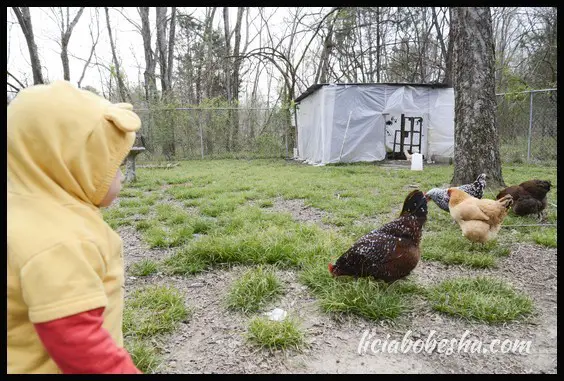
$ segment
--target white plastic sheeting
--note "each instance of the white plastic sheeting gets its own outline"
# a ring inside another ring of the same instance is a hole
[[[452,157],[454,145],[454,92],[452,88],[437,88],[422,86],[380,84],[340,85],[324,85],[300,101],[297,109],[298,157],[310,164],[325,164],[341,162],[376,161],[385,159],[386,151],[392,151],[394,131],[400,129],[401,117],[423,117],[421,152],[427,158],[433,155]],[[410,138],[406,138],[404,143],[409,143]],[[414,144],[418,138],[414,137]]]

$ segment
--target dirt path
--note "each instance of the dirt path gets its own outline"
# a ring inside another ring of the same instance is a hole
[[[138,287],[149,284],[167,284],[175,286],[185,295],[186,304],[195,311],[188,324],[182,323],[163,345],[164,361],[158,373],[557,373],[557,250],[529,244],[515,244],[510,255],[500,260],[497,269],[476,270],[435,262],[421,261],[410,277],[420,284],[431,285],[456,276],[486,275],[502,279],[532,298],[535,304],[536,311],[530,322],[495,325],[480,324],[439,314],[424,306],[394,324],[369,321],[352,316],[332,316],[320,311],[315,300],[306,287],[298,282],[295,271],[279,271],[278,275],[285,286],[283,299],[264,310],[280,307],[288,311],[289,315],[297,318],[306,335],[309,346],[301,354],[292,351],[271,353],[265,350],[258,350],[246,343],[245,336],[249,317],[229,311],[224,307],[224,298],[231,283],[247,269],[243,266],[226,267],[188,277],[171,277],[158,274],[147,277],[126,277],[126,288],[128,292]],[[467,340],[481,340],[484,346],[495,340],[531,340],[530,354],[494,353],[482,354],[461,352],[448,355],[439,352],[373,353],[368,345],[366,353],[358,353],[360,340],[367,331],[373,339],[402,340],[407,331],[412,331],[411,340],[427,340],[432,330],[437,331],[431,339],[459,339],[468,330]],[[122,227],[119,231],[124,241],[126,269],[133,263],[144,258],[161,259],[171,254],[172,250],[149,250],[133,227]],[[273,211],[288,211],[298,220],[309,220],[325,227],[321,220],[325,213],[304,206],[302,201],[275,200]]]

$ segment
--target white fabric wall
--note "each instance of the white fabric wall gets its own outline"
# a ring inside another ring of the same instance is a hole
[[[298,141],[298,157],[303,160],[315,160],[320,149],[320,145],[322,140],[321,133],[321,120],[319,110],[321,106],[321,95],[320,91],[317,91],[302,100],[298,106],[297,115]]]
[[[433,116],[430,123],[428,132],[429,138],[429,156],[436,155],[447,157],[454,157],[454,88],[445,88],[443,89],[435,89],[437,96],[432,104]]]
[[[454,89],[433,89],[429,87],[397,86],[389,85],[325,85],[300,102],[297,116],[299,157],[311,164],[324,164],[342,162],[377,161],[385,158],[387,144],[392,149],[394,130],[400,128],[401,115],[423,117],[422,153],[426,156],[433,154],[452,156],[454,144]],[[389,126],[384,123],[392,117],[396,118],[397,122]],[[410,139],[406,138],[404,142],[408,143]],[[350,122],[347,130],[349,115]]]
[[[340,86],[328,86],[323,89],[335,99],[332,120],[332,133],[330,143],[330,153],[326,158],[325,163],[368,161],[384,160],[386,154],[383,138],[383,128],[384,124],[381,110],[384,106],[383,89],[378,87],[338,85]]]

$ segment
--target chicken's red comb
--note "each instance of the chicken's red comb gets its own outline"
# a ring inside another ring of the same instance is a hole
[[[334,266],[332,263],[329,263],[328,266],[329,271],[332,275],[333,274],[333,270]]]

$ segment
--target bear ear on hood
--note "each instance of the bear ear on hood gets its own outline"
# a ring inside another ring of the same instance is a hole
[[[118,128],[122,131],[126,132],[134,132],[140,129],[141,125],[141,121],[137,114],[132,111],[133,107],[130,103],[118,103],[109,105],[104,114],[104,118],[114,124]]]

